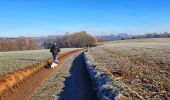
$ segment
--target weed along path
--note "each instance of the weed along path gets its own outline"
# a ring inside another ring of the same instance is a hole
[[[30,96],[32,96],[40,86],[41,88],[44,82],[45,83],[48,78],[50,77],[54,70],[52,69],[48,69],[44,67],[45,68],[42,68],[38,71],[36,72],[32,75],[27,78],[29,79],[27,79],[21,84],[14,89],[10,92],[1,97],[0,99],[5,100],[28,100]],[[78,52],[80,52],[80,50],[75,50],[70,52],[69,52],[61,55],[59,58],[59,59],[62,63],[62,60],[66,59],[71,56],[72,56]],[[61,68],[59,65],[56,69],[56,70],[60,70]]]
[[[63,91],[57,96],[59,96],[59,100],[98,100],[97,97],[96,92],[95,92],[91,82],[90,81],[85,65],[84,60],[83,53],[82,53],[76,57],[73,62],[70,70],[70,75],[69,77],[65,77],[64,86]]]

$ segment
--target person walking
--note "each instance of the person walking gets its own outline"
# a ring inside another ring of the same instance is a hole
[[[58,47],[56,43],[53,43],[52,47],[50,49],[51,54],[52,52],[53,62],[51,65],[52,69],[53,68],[57,66],[59,61],[58,60],[58,53],[60,52],[60,48]]]

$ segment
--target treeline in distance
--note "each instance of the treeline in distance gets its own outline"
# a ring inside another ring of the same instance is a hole
[[[59,47],[62,48],[77,48],[86,47],[90,47],[94,46],[97,41],[97,39],[89,34],[85,31],[80,31],[82,32],[78,32],[64,35],[63,37],[52,39],[48,39],[44,42],[42,46],[47,49],[51,47],[52,43],[56,42]]]

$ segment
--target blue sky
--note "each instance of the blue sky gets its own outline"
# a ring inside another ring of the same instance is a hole
[[[8,37],[8,36],[12,37],[21,36],[41,36],[56,35],[65,34],[65,32],[71,32],[80,31],[84,30],[89,32],[94,35],[101,35],[101,32],[104,32],[104,34],[112,34],[123,33],[125,32],[131,34],[144,34],[148,32],[166,32],[164,31],[170,32],[170,0],[0,0],[0,37],[3,36]]]

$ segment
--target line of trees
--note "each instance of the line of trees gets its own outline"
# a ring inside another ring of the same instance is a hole
[[[61,37],[51,38],[47,38],[43,43],[41,47],[40,48],[40,44],[38,44],[37,40],[36,40],[32,38],[21,37],[17,38],[6,39],[0,40],[0,52],[5,51],[12,51],[29,50],[33,50],[45,48],[45,49],[49,49],[54,42],[56,42],[59,47],[64,48],[76,48],[87,47],[91,47],[95,45],[97,41],[97,39],[89,34],[85,31],[80,31],[82,32],[71,33],[73,34],[67,34]]]
[[[30,50],[39,49],[39,46],[35,40],[31,38],[18,38],[14,39],[10,39],[4,40],[0,40],[0,51],[11,51],[26,50]]]
[[[59,47],[65,48],[69,48],[73,47],[77,48],[86,47],[90,47],[94,46],[97,41],[97,39],[89,34],[85,31],[80,31],[82,32],[71,33],[73,34],[67,34],[64,36],[60,38],[50,39],[46,40],[43,44],[43,47],[47,49],[48,48],[50,48],[52,43],[55,42],[56,42]]]

